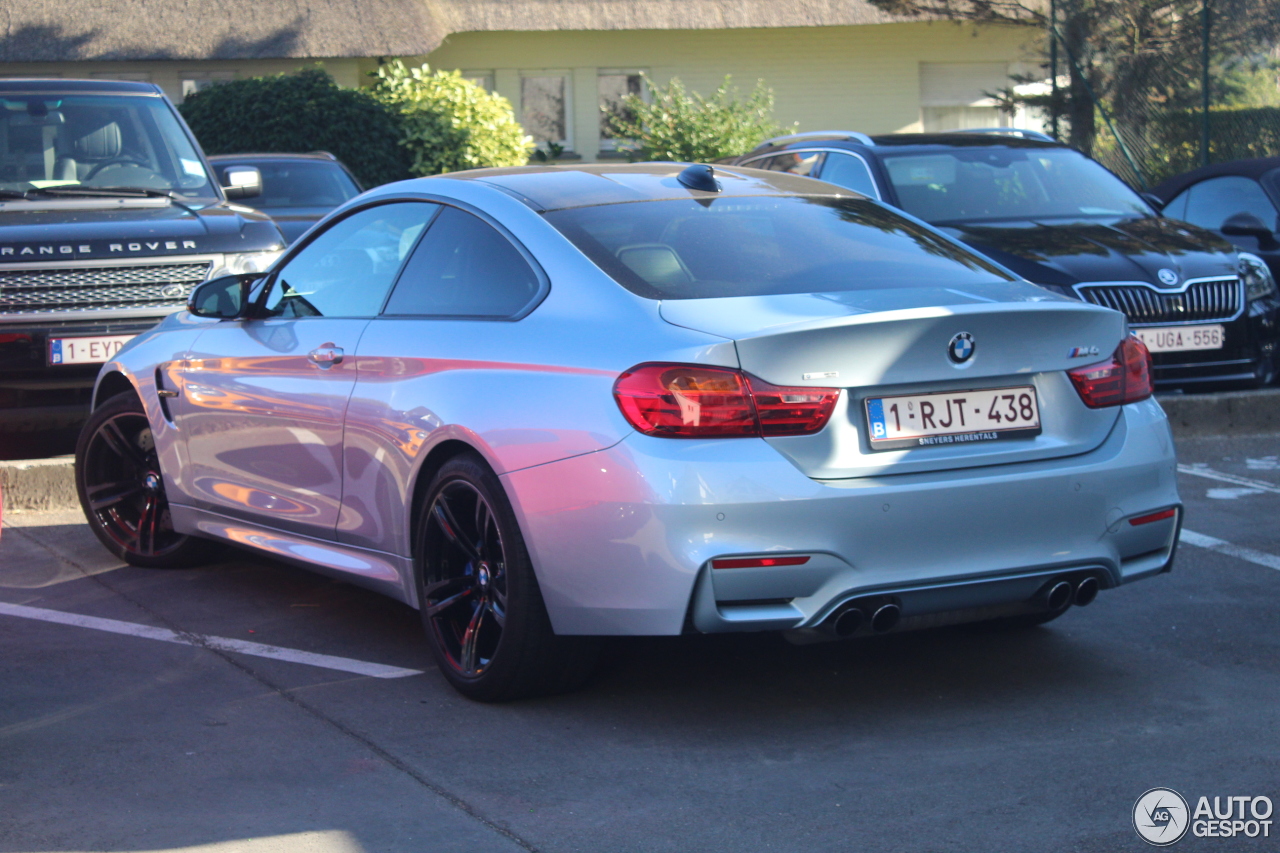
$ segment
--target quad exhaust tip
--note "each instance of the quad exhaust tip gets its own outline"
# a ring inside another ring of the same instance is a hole
[[[1074,591],[1071,584],[1066,580],[1053,583],[1044,594],[1044,602],[1050,611],[1056,611],[1064,609],[1070,605],[1073,599]]]
[[[871,629],[877,633],[883,633],[892,630],[900,622],[901,610],[897,604],[887,603],[877,609],[871,619]]]
[[[849,607],[838,614],[832,622],[832,629],[837,636],[844,638],[852,636],[862,625],[864,618],[862,611],[855,607]]]
[[[1087,577],[1080,581],[1075,590],[1073,598],[1073,603],[1077,606],[1083,607],[1093,602],[1096,598],[1100,589],[1100,585],[1097,579],[1093,577]]]

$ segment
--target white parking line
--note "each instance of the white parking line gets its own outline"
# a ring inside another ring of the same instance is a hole
[[[421,674],[421,670],[409,669],[233,639],[212,636],[181,633],[167,629],[122,621],[0,602],[0,614],[91,629],[173,643],[238,653],[313,666],[378,678],[398,678]]]
[[[1210,536],[1194,532],[1184,528],[1180,535],[1180,542],[1238,558],[1259,565],[1280,571],[1280,557],[1269,553],[1238,545]]]
[[[1196,476],[1272,493],[1280,494],[1280,487],[1271,483],[1217,471],[1205,466],[1179,464],[1177,467],[1178,473]]]

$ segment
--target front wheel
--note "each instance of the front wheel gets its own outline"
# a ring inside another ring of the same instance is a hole
[[[464,696],[481,701],[502,701],[575,689],[593,672],[601,645],[596,637],[558,637],[553,631],[522,536],[500,481],[479,457],[469,454],[450,459],[434,477],[418,521],[416,558],[421,615],[434,658],[447,681]]]
[[[75,475],[80,503],[92,530],[108,550],[130,565],[151,568],[183,568],[203,563],[218,551],[215,543],[178,533],[173,528],[153,434],[140,400],[130,391],[111,398],[91,414],[77,441]]]

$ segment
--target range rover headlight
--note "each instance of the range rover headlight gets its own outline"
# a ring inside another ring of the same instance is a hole
[[[240,253],[230,253],[223,256],[223,262],[222,267],[211,272],[210,278],[226,275],[234,275],[252,273],[265,271],[283,252],[283,248],[264,251]]]
[[[1238,252],[1238,268],[1239,274],[1246,287],[1246,296],[1249,301],[1275,295],[1277,290],[1275,279],[1266,263],[1258,256],[1245,252]]]

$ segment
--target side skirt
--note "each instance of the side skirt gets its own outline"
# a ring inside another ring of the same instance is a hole
[[[174,528],[179,532],[218,540],[263,553],[324,575],[340,579],[394,598],[417,608],[412,559],[405,557],[281,531],[193,507],[170,504]]]

